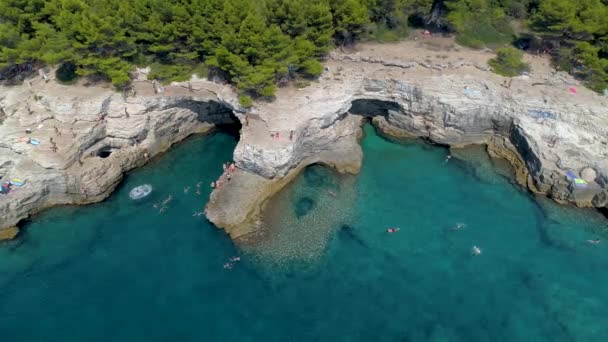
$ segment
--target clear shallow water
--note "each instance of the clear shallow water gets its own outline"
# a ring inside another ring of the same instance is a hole
[[[608,240],[595,247],[584,243],[588,238],[606,237],[606,221],[594,212],[568,209],[541,198],[537,203],[488,166],[488,162],[478,155],[472,164],[455,160],[445,163],[446,150],[417,143],[401,145],[382,140],[367,126],[363,146],[365,157],[361,174],[355,178],[338,177],[322,167],[311,167],[276,200],[266,220],[274,234],[264,237],[257,246],[245,246],[239,251],[223,233],[192,213],[201,210],[208,195],[208,184],[221,173],[221,163],[229,159],[236,141],[225,135],[191,139],[148,167],[134,172],[107,202],[86,207],[54,209],[36,218],[21,240],[0,246],[0,334],[5,341],[168,341],[373,341],[587,341],[608,339]],[[150,199],[133,203],[127,191],[144,182],[155,187]],[[241,255],[243,260],[228,272],[221,266],[232,255]],[[172,194],[164,214],[152,206]],[[474,258],[469,251],[474,244],[482,248],[482,255]],[[468,225],[460,231],[447,230],[459,221]],[[397,234],[386,234],[386,227],[402,228]],[[196,182],[202,182],[202,195],[195,195]],[[184,186],[193,187],[184,195]]]

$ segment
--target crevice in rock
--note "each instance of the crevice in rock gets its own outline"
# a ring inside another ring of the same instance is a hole
[[[352,114],[359,115],[370,118],[377,116],[388,116],[389,111],[395,111],[399,112],[404,109],[396,102],[390,101],[385,101],[374,99],[358,99],[353,101],[351,107],[349,111]]]
[[[98,150],[96,153],[97,156],[103,159],[108,158],[112,153],[113,152],[111,147],[107,146]]]
[[[601,207],[597,208],[600,213],[607,219],[608,219],[608,207]]]
[[[197,114],[197,119],[201,122],[213,124],[217,130],[238,139],[240,135],[240,131],[242,126],[240,121],[234,113],[233,109],[222,103],[217,101],[208,101],[184,100],[176,103],[176,108],[181,108],[189,110]]]

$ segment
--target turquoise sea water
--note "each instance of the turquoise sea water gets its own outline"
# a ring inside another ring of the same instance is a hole
[[[229,159],[236,142],[226,134],[194,138],[176,147],[167,155],[128,176],[123,185],[108,201],[86,207],[53,209],[35,218],[18,241],[0,245],[0,335],[3,341],[603,341],[608,340],[608,240],[593,246],[584,241],[606,236],[606,220],[595,212],[562,207],[542,198],[537,201],[511,183],[501,168],[493,168],[484,155],[472,150],[465,153],[470,163],[453,158],[445,164],[446,150],[416,142],[397,144],[382,139],[366,126],[363,168],[359,176],[339,176],[320,166],[310,167],[274,201],[264,220],[267,231],[256,243],[236,247],[227,236],[193,213],[201,210],[209,193],[208,184],[221,173],[221,163]],[[140,203],[128,199],[128,190],[144,182],[154,185],[153,195]],[[242,258],[230,271],[221,266],[236,254]],[[163,213],[152,206],[171,196]],[[480,256],[470,255],[473,244],[483,250]],[[448,229],[460,222],[467,226],[454,232]],[[388,226],[401,228],[395,235],[386,233]],[[201,195],[196,194],[196,183],[201,182]]]

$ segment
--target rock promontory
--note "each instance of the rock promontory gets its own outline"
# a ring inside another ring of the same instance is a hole
[[[276,100],[270,103],[260,102],[248,113],[234,157],[241,171],[232,185],[215,190],[207,209],[208,218],[236,238],[255,231],[259,213],[267,199],[306,165],[320,163],[333,166],[342,171],[357,172],[362,156],[358,142],[362,120],[369,120],[387,136],[421,137],[435,143],[455,147],[471,144],[486,144],[489,154],[508,159],[516,170],[518,180],[534,192],[545,194],[557,201],[585,207],[605,207],[608,202],[608,99],[593,93],[567,74],[553,70],[548,57],[525,56],[532,68],[529,74],[509,79],[492,73],[486,62],[493,54],[456,47],[446,38],[390,44],[363,44],[353,51],[334,51],[325,63],[325,72],[320,79],[303,88],[284,88],[279,90]],[[236,198],[235,193],[241,194],[241,177],[247,177],[246,187],[256,190]]]

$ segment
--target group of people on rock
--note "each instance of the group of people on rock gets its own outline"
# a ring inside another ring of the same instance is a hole
[[[271,132],[271,134],[270,135],[273,140],[280,140],[280,132]],[[295,131],[293,130],[291,130],[289,136],[289,140],[292,142]]]
[[[231,180],[232,176],[236,169],[236,165],[232,162],[226,162],[228,163],[223,163],[222,168],[223,166],[223,172],[219,179],[214,182],[211,182],[210,186],[214,189],[216,188],[220,188],[225,182],[229,182]]]

